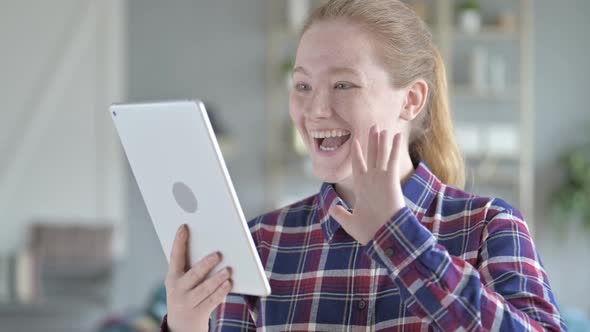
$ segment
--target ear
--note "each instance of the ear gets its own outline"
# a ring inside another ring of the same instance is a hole
[[[428,86],[426,82],[422,79],[418,79],[403,89],[404,91],[404,100],[402,106],[402,110],[400,116],[403,119],[409,121],[413,120],[423,109],[425,105],[427,99],[428,93]]]

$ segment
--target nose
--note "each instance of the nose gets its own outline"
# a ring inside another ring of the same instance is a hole
[[[306,108],[305,106],[307,116],[312,119],[326,118],[330,117],[332,112],[330,103],[328,93],[317,89],[312,92],[312,95]]]

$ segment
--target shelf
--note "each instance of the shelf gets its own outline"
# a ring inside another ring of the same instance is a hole
[[[518,163],[521,157],[517,154],[494,154],[496,155],[485,154],[467,154],[463,156],[467,162],[477,162],[486,161],[504,163],[512,162],[513,163]]]
[[[95,310],[101,306],[99,305],[82,301],[77,301],[74,300],[70,301],[46,301],[35,303],[9,302],[0,302],[0,315],[23,313],[49,314],[81,312]]]
[[[482,160],[480,164],[476,166],[472,165],[468,165],[467,179],[471,186],[477,187],[502,186],[502,187],[509,186],[516,190],[520,182],[518,168],[518,160],[514,158],[507,157],[501,158]]]
[[[513,187],[516,189],[519,183],[518,176],[511,174],[492,174],[484,176],[479,175],[474,173],[474,178],[468,180],[473,181],[469,184],[475,188],[494,186],[499,186],[506,187],[504,186]]]
[[[516,102],[519,100],[519,96],[518,87],[514,86],[507,86],[504,92],[496,92],[491,89],[483,90],[479,90],[468,85],[455,85],[450,88],[451,94],[451,98],[460,98],[477,99],[484,100],[490,102]]]
[[[504,30],[496,27],[490,26],[492,27],[484,27],[477,33],[472,34],[464,32],[458,28],[454,28],[452,36],[456,41],[473,41],[477,42],[486,41],[517,41],[519,38],[517,31],[508,30]]]

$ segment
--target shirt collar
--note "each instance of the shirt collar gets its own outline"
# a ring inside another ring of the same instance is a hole
[[[430,206],[434,198],[441,187],[441,182],[432,172],[428,167],[424,161],[420,161],[410,178],[402,185],[402,191],[407,205],[420,221]],[[332,205],[341,205],[346,208],[349,212],[353,212],[351,208],[345,201],[340,198],[335,190],[333,183],[324,182],[321,187],[319,195],[319,219],[326,239],[330,241],[334,234],[339,229],[340,225],[328,212]]]

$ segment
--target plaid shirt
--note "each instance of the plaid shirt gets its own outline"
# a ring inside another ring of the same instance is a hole
[[[218,308],[215,327],[217,331],[236,331],[260,329],[277,331],[294,330],[334,331],[355,330],[445,331],[466,330],[504,331],[543,330],[559,331],[566,329],[549,285],[549,281],[521,213],[501,199],[476,196],[443,184],[421,161],[411,177],[402,187],[407,206],[398,212],[379,229],[372,240],[365,246],[354,240],[327,212],[335,203],[351,210],[335,191],[333,184],[323,183],[319,193],[283,208],[258,217],[248,222],[273,293],[265,298],[230,294]]]

